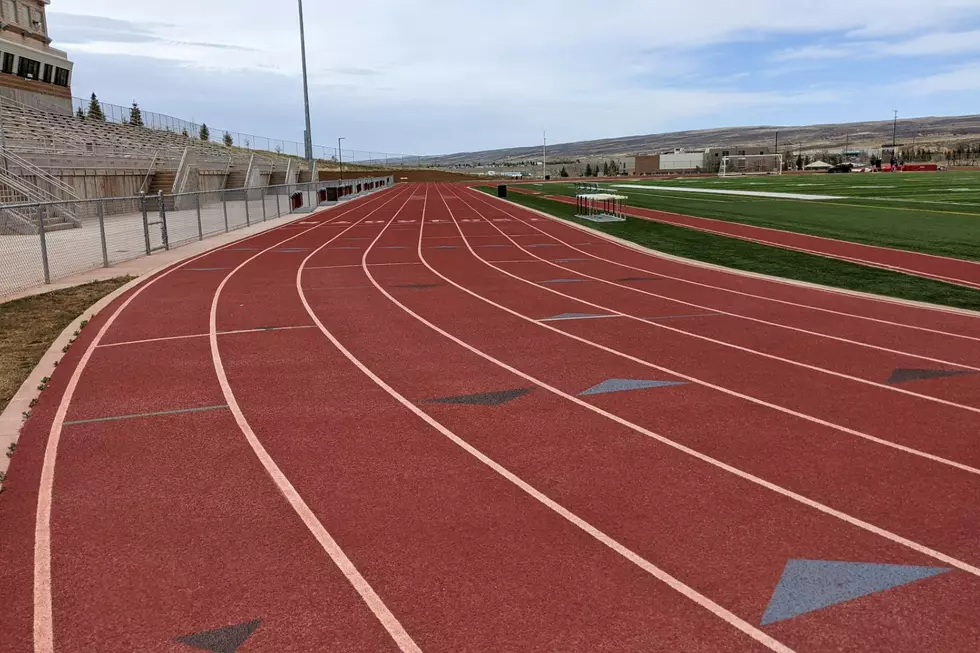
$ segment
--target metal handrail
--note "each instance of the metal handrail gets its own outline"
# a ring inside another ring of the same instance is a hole
[[[150,177],[153,173],[155,166],[157,160],[159,156],[159,149],[154,154],[154,155],[148,167],[147,172],[142,183],[140,187],[140,192],[143,193],[147,190]]]
[[[0,148],[0,155],[13,162],[15,166],[35,177],[42,179],[47,183],[58,190],[65,196],[61,199],[70,200],[74,200],[81,199],[74,193],[74,188],[57,178],[49,174],[41,168],[29,161],[5,149]]]

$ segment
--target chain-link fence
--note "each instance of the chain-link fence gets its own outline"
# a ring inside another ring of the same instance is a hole
[[[105,121],[123,124],[140,124],[145,128],[185,135],[199,139],[204,125],[167,115],[140,109],[138,119],[134,107],[125,107],[99,101]],[[328,161],[341,161],[346,164],[380,167],[419,167],[424,158],[416,155],[349,149],[313,145],[313,154],[315,158]],[[208,125],[208,140],[214,143],[243,148],[249,150],[274,152],[278,154],[305,157],[304,143],[225,130]],[[91,99],[73,98],[73,109],[76,114],[89,115]]]
[[[390,186],[395,182],[392,176],[346,180],[176,194],[164,194],[64,202],[0,204],[0,296],[35,287],[101,267],[106,267],[199,240],[297,212],[306,212],[344,198]]]

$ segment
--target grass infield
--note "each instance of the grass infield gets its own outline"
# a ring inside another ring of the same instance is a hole
[[[887,173],[815,174],[725,178],[709,177],[664,180],[630,177],[600,181],[600,187],[629,197],[628,204],[634,206],[869,244],[980,261],[980,172],[957,172],[935,173]],[[754,191],[835,196],[841,199],[817,200],[780,199],[675,191],[667,188]],[[574,184],[529,185],[529,189],[555,195],[575,195]],[[643,188],[621,188],[619,184],[639,185]]]

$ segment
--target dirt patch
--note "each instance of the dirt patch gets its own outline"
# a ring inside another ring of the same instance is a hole
[[[0,413],[4,410],[11,399],[59,334],[75,319],[100,299],[131,280],[133,277],[119,277],[37,295],[0,304]]]

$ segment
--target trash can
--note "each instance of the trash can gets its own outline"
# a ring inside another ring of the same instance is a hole
[[[502,184],[498,186],[498,197],[502,198],[506,198],[507,196],[507,186]]]
[[[338,187],[330,187],[325,190],[326,193],[327,201],[338,201]]]
[[[547,181],[551,179],[550,175],[545,175],[545,180]]]
[[[318,203],[322,203],[327,201],[327,193],[326,189],[321,189],[317,191],[318,197]]]
[[[293,193],[290,197],[291,201],[291,210],[295,210],[301,208],[303,205],[303,193],[300,191],[298,191]]]

